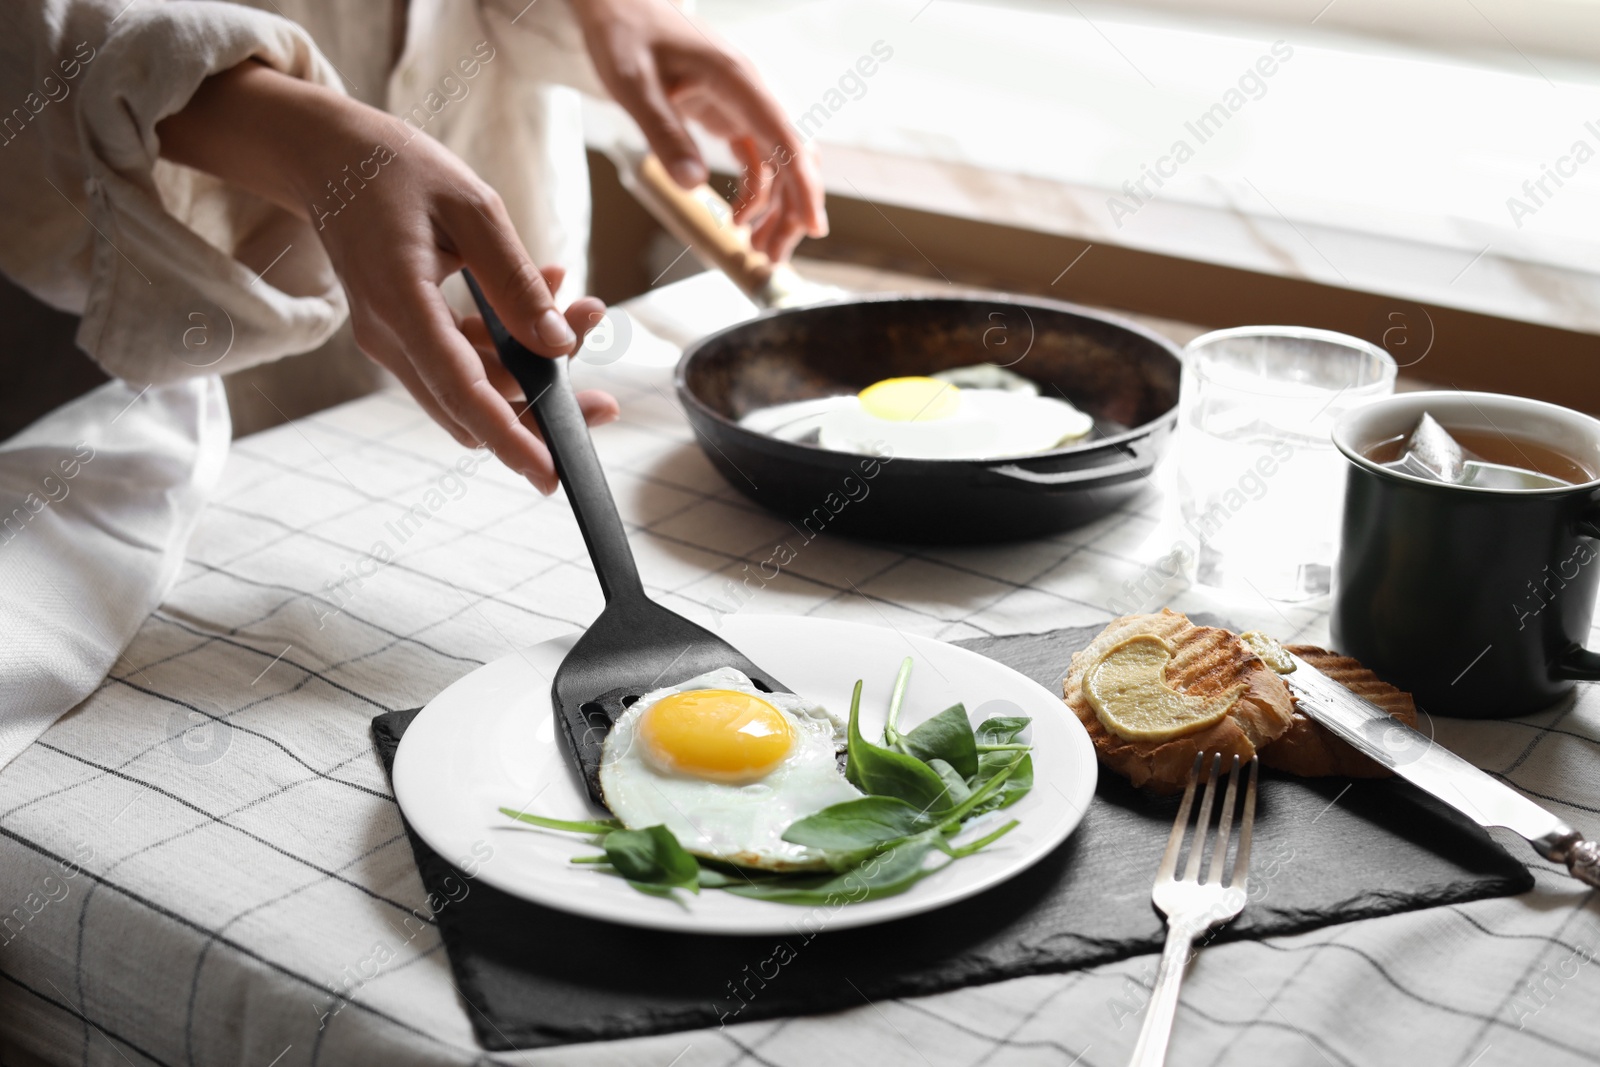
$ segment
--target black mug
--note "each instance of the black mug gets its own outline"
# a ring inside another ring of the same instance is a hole
[[[1498,432],[1539,442],[1569,455],[1589,471],[1600,471],[1600,421],[1556,405],[1508,395],[1455,392],[1401,393],[1355,409],[1338,421],[1333,442],[1349,461],[1339,558],[1330,628],[1337,648],[1412,695],[1428,713],[1471,718],[1509,717],[1540,711],[1563,697],[1579,679],[1600,679],[1600,654],[1584,648],[1600,584],[1600,479],[1538,490],[1488,489],[1438,483],[1386,468],[1362,453],[1373,445],[1407,434],[1425,411],[1447,427]]]

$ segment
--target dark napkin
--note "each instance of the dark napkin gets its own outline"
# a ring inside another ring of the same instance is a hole
[[[410,834],[424,886],[445,901],[436,917],[459,989],[471,1005],[476,1038],[486,1049],[505,1050],[643,1035],[779,1016],[839,1010],[877,999],[926,994],[1037,973],[1069,971],[1161,949],[1165,927],[1149,898],[1178,800],[1144,795],[1113,774],[1102,772],[1095,801],[1074,834],[1043,861],[997,888],[934,912],[871,927],[826,933],[825,913],[792,906],[794,934],[753,937],[692,936],[612,925],[534,905],[476,881],[462,897],[459,871]],[[1476,826],[1399,780],[1293,779],[1268,774],[1261,777],[1251,868],[1251,898],[1240,917],[1215,935],[1217,941],[1290,934],[1330,924],[1530,890],[1533,877]],[[1100,630],[1090,627],[961,642],[1058,692],[1071,652],[1086,645]],[[380,715],[373,722],[374,739],[386,769],[416,709]]]

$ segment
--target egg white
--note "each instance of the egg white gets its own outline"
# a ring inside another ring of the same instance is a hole
[[[843,407],[859,406],[859,400],[854,395],[838,395],[784,403],[759,409],[749,413],[740,419],[739,426],[780,440],[801,441],[816,434],[821,421],[828,413]]]
[[[664,824],[690,854],[773,871],[826,868],[823,852],[781,840],[783,834],[794,821],[831,805],[863,796],[840,773],[836,756],[845,749],[846,725],[840,718],[815,702],[794,694],[761,692],[738,670],[724,668],[645,694],[617,719],[603,745],[599,775],[603,796],[613,815],[631,830]],[[698,689],[727,689],[754,695],[779,709],[793,729],[794,744],[782,761],[760,780],[742,785],[700,779],[658,768],[647,756],[638,731],[643,714],[669,694]]]
[[[819,417],[819,442],[823,447],[846,452],[871,452],[874,442],[884,442],[897,458],[964,459],[995,459],[1047,451],[1088,433],[1094,427],[1092,418],[1062,400],[1015,391],[996,389],[961,389],[956,410],[946,417],[925,421],[894,421],[877,418],[859,404],[831,409]]]
[[[1004,367],[992,364],[977,364],[951,368],[933,373],[929,377],[955,385],[961,389],[988,389],[1039,395],[1040,391],[1037,383]]]

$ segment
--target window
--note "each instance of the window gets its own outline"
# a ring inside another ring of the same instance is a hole
[[[1144,7],[1066,0],[1003,3],[972,0],[833,0],[779,4],[702,0],[697,10],[768,70],[801,129],[823,146],[832,192],[1013,223],[1021,213],[1047,231],[1600,333],[1600,2],[1591,0],[1201,0],[1152,0]],[[1005,177],[986,190],[982,175]]]

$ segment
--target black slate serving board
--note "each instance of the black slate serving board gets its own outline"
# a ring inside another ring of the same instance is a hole
[[[1067,971],[1160,950],[1165,926],[1150,902],[1151,884],[1178,800],[1149,796],[1103,771],[1093,805],[1072,837],[1039,864],[995,889],[938,911],[872,927],[827,933],[826,921],[796,907],[793,935],[731,938],[641,930],[599,922],[534,905],[476,881],[462,897],[459,871],[409,834],[427,891],[450,900],[436,916],[458,987],[472,1006],[475,1035],[485,1049],[504,1050],[629,1037],[793,1014],[838,1010],[885,998],[925,994],[1032,974]],[[1482,832],[1451,810],[1397,780],[1293,779],[1266,773],[1261,778],[1250,879],[1251,899],[1239,918],[1215,934],[1216,942],[1288,934],[1340,922],[1530,890],[1533,877]],[[1059,691],[1071,652],[1090,642],[1099,627],[959,642]],[[416,709],[380,715],[373,722],[374,741],[387,770]]]

